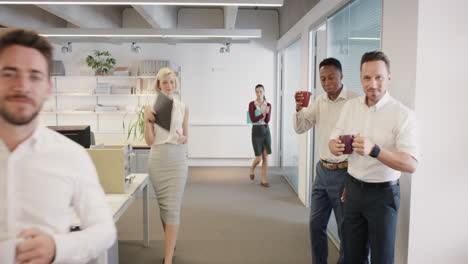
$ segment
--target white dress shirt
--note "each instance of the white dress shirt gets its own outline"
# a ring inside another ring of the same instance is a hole
[[[330,152],[328,145],[330,135],[335,126],[344,105],[348,100],[359,96],[351,91],[347,91],[343,88],[338,97],[333,102],[326,93],[319,96],[306,108],[301,109],[300,111],[294,113],[293,122],[294,129],[297,133],[301,134],[307,131],[316,124],[318,132],[320,157],[322,159],[330,162],[337,163],[341,162],[347,159],[347,155],[335,156]]]
[[[366,97],[362,96],[351,100],[346,103],[334,130],[329,139],[335,139],[342,135],[352,134],[354,135],[359,134],[367,138],[384,149],[393,152],[404,152],[419,160],[420,156],[417,141],[417,127],[414,112],[390,96],[388,90],[385,95],[379,101],[376,105],[369,107],[366,103]],[[358,179],[367,182],[383,182],[397,180],[402,173],[387,166],[375,158],[368,156],[362,156],[354,152],[348,156],[348,173]]]
[[[116,238],[116,231],[111,211],[106,201],[104,191],[99,183],[96,170],[90,157],[82,147],[65,137],[47,128],[40,126],[35,130],[32,136],[18,146],[12,153],[0,138],[0,188],[2,196],[0,201],[0,230],[15,238],[23,229],[35,227],[53,236],[56,246],[56,254],[54,263],[85,263],[96,257],[113,244]],[[69,231],[75,213],[79,217],[82,231],[74,232]]]
[[[177,145],[177,142],[179,138],[177,131],[181,134],[183,134],[183,124],[185,113],[185,104],[175,98],[173,100],[173,106],[171,115],[171,119],[170,130],[168,131],[155,123],[154,124],[155,137],[153,145],[168,144],[173,144]]]

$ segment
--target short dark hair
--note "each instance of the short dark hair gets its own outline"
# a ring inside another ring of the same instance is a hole
[[[339,60],[338,60],[334,58],[330,57],[331,58],[327,58],[321,61],[319,65],[319,69],[323,67],[324,66],[335,66],[342,74],[342,66]]]
[[[374,61],[383,61],[386,65],[388,72],[390,72],[390,61],[386,55],[381,51],[370,51],[372,52],[368,52],[364,53],[361,60],[360,69],[362,72],[362,65],[367,62]]]
[[[255,89],[259,88],[259,87],[263,88],[265,87],[261,84],[257,84],[255,87]]]
[[[35,49],[43,55],[46,60],[48,68],[48,73],[49,77],[52,68],[53,58],[53,46],[45,37],[41,36],[36,32],[31,30],[17,28],[19,29],[8,29],[4,31],[0,32],[0,55],[7,48],[13,45],[18,45],[23,46],[29,48]]]

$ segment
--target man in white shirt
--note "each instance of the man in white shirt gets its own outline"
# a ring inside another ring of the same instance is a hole
[[[316,169],[316,177],[313,183],[313,188],[311,198],[310,227],[310,234],[312,254],[312,263],[317,264],[326,264],[328,256],[328,241],[326,228],[333,209],[338,228],[338,233],[341,241],[341,227],[343,216],[342,204],[340,199],[343,191],[346,177],[347,163],[347,155],[337,157],[331,154],[328,147],[328,143],[330,135],[345,103],[350,99],[357,97],[355,93],[344,90],[342,82],[343,76],[341,63],[337,59],[331,58],[326,58],[319,65],[321,85],[326,93],[319,95],[308,108],[303,109],[302,104],[303,97],[299,91],[295,96],[296,102],[296,111],[294,119],[294,130],[300,134],[304,133],[315,125],[317,126],[318,130],[320,153],[320,160],[317,164]],[[343,252],[341,249],[338,263],[344,263],[343,256]]]
[[[0,33],[0,233],[8,234],[12,238],[17,237],[26,239],[16,247],[16,258],[19,263],[85,263],[96,257],[114,243],[116,236],[115,227],[110,209],[106,202],[104,193],[99,183],[93,163],[83,148],[69,139],[40,125],[38,121],[38,116],[43,104],[51,93],[53,84],[49,76],[52,63],[52,46],[45,38],[30,30],[14,29]],[[69,233],[75,211],[80,219],[82,231]]]
[[[382,51],[366,52],[361,59],[361,82],[365,95],[351,100],[345,104],[337,124],[330,137],[329,146],[331,153],[337,156],[342,156],[345,145],[337,138],[341,135],[355,135],[352,145],[353,153],[347,157],[349,162],[344,207],[343,237],[344,241],[345,261],[350,264],[361,263],[367,258],[365,247],[369,239],[371,250],[371,262],[381,264],[394,263],[394,250],[398,210],[400,201],[399,178],[402,172],[414,173],[420,156],[417,144],[415,116],[412,111],[390,96],[387,86],[391,78],[389,60]]]

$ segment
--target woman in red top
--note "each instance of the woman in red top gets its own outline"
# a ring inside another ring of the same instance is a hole
[[[252,130],[252,143],[255,155],[255,159],[250,170],[250,179],[254,180],[255,176],[254,172],[256,167],[262,159],[262,174],[260,184],[264,187],[269,187],[269,184],[266,180],[268,161],[268,155],[271,154],[271,136],[268,124],[270,120],[271,112],[271,104],[266,102],[266,99],[264,95],[265,91],[263,85],[259,84],[255,87],[255,90],[257,99],[249,103],[249,115],[253,123]]]

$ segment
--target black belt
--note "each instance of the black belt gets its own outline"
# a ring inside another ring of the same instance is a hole
[[[374,188],[383,188],[399,184],[399,180],[390,181],[384,182],[375,182],[377,183],[366,182],[359,180],[355,178],[350,175],[350,177],[349,177],[351,181],[352,182],[356,184],[363,186],[361,187]]]

